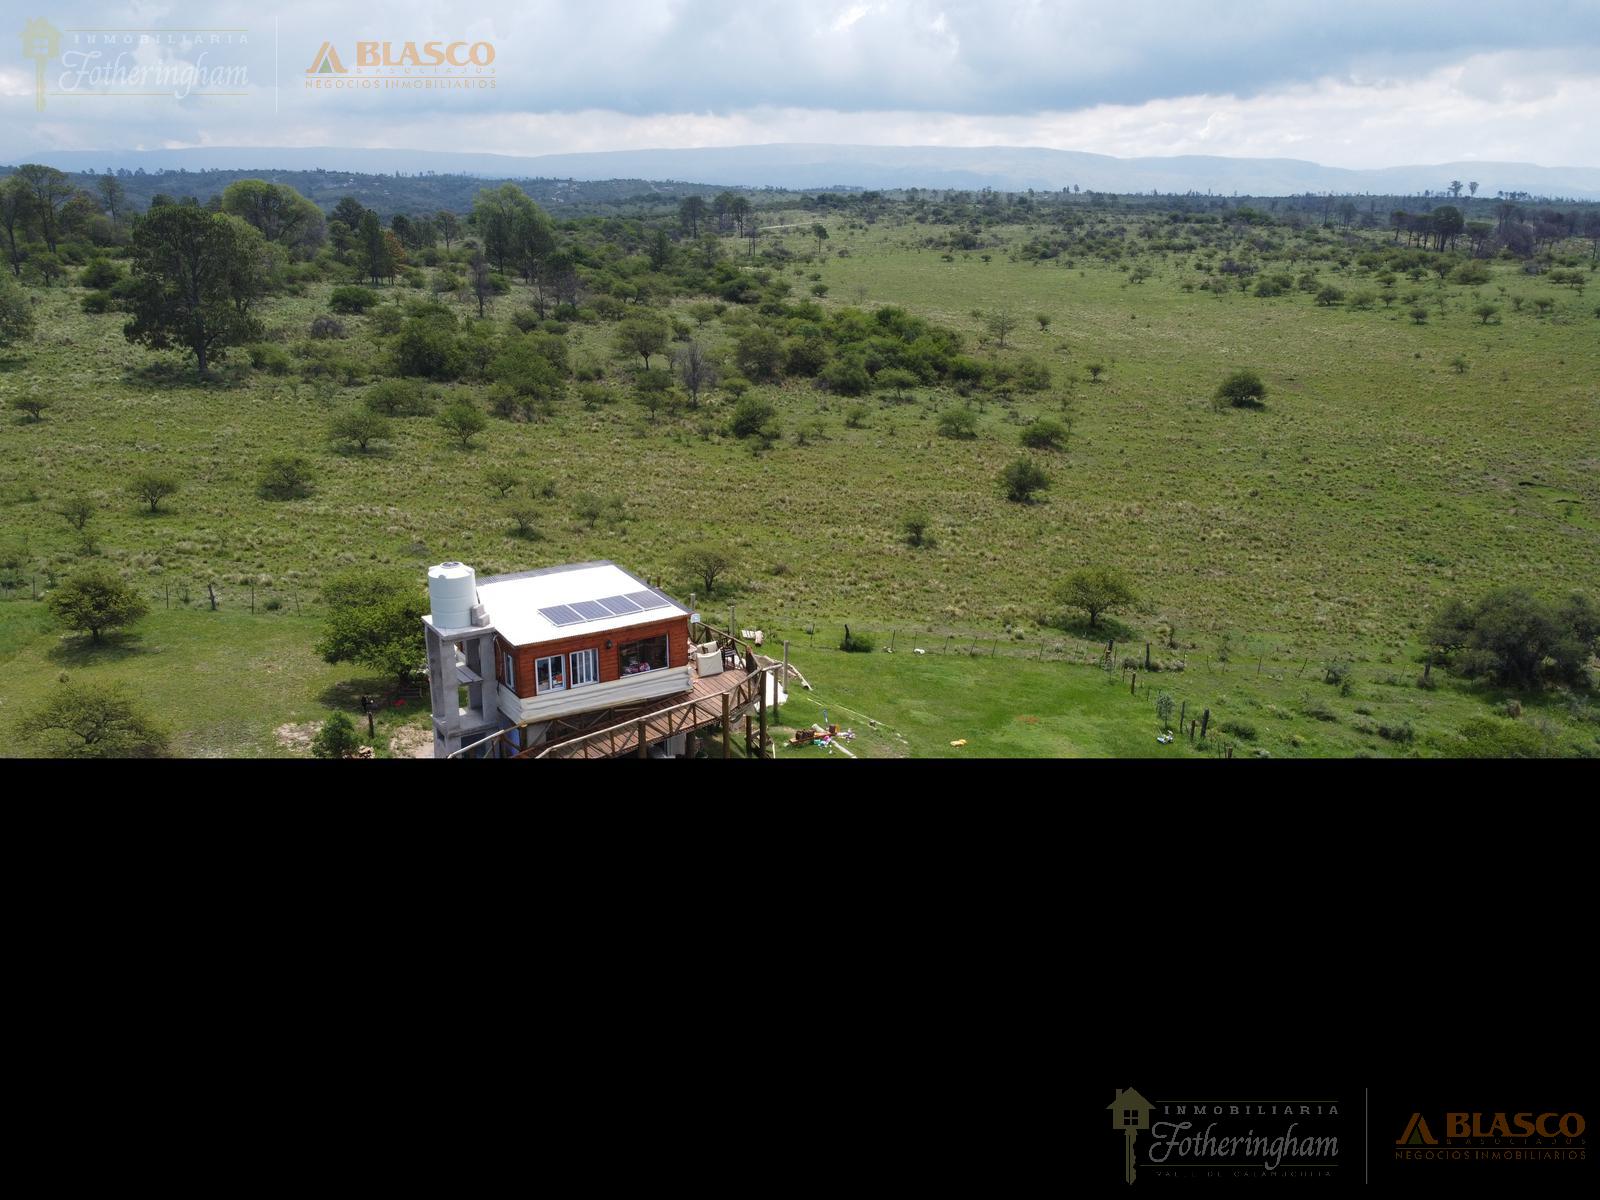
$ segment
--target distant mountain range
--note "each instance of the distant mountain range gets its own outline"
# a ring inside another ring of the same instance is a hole
[[[428,171],[497,178],[618,179],[672,180],[729,186],[816,189],[827,187],[1046,190],[1075,186],[1084,191],[1238,194],[1264,196],[1316,193],[1407,195],[1444,191],[1453,180],[1479,183],[1479,198],[1510,191],[1548,198],[1600,200],[1600,168],[1483,161],[1367,169],[1335,168],[1301,160],[1190,156],[1127,158],[1033,147],[909,147],[786,143],[716,148],[638,150],[529,156],[381,149],[217,147],[136,151],[37,151],[15,161],[38,161],[76,172],[106,169],[291,169],[413,174]]]

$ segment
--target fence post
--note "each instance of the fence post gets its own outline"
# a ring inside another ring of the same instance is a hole
[[[1210,711],[1207,707],[1203,713],[1200,732],[1200,736],[1203,740],[1206,736],[1209,723]]]
[[[1131,672],[1130,681],[1130,694],[1135,694],[1137,687],[1138,671]]]
[[[724,691],[721,698],[722,707],[723,753],[724,760],[731,758],[731,732],[730,693]]]

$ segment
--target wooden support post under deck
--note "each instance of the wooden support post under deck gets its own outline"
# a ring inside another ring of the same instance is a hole
[[[647,758],[646,725],[645,719],[640,719],[637,724],[637,733],[638,747],[637,756],[640,758]]]
[[[731,723],[730,696],[729,692],[722,692],[722,699],[723,755],[724,759],[731,758]]]
[[[751,756],[751,749],[753,740],[752,725],[752,716],[747,712],[744,717],[745,735],[745,749],[747,758]]]
[[[758,757],[765,758],[767,743],[767,712],[765,702],[765,685],[770,676],[770,672],[764,671],[755,676],[758,687],[758,710],[760,739],[758,749]]]

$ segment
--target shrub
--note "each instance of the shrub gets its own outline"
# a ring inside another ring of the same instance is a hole
[[[1041,450],[1055,450],[1060,448],[1067,435],[1066,427],[1059,421],[1049,418],[1040,418],[1024,429],[1021,435],[1021,442],[1025,447]]]
[[[364,405],[373,412],[389,416],[411,417],[429,415],[432,410],[432,401],[422,386],[413,381],[403,380],[386,380],[373,385],[364,396]]]
[[[1549,683],[1586,684],[1588,660],[1600,646],[1600,609],[1583,593],[1573,593],[1562,603],[1551,603],[1518,586],[1493,590],[1470,604],[1458,600],[1446,604],[1432,619],[1424,636],[1451,669],[1466,677],[1485,677],[1504,686],[1533,689]]]
[[[858,653],[871,652],[875,647],[874,639],[870,635],[862,634],[853,634],[846,625],[844,635],[839,648],[845,652]]]
[[[1257,729],[1252,723],[1239,719],[1231,718],[1218,723],[1218,728],[1223,731],[1245,741],[1254,741],[1257,736]]]
[[[906,544],[913,547],[932,547],[936,542],[929,531],[931,523],[926,513],[917,510],[909,513],[902,519],[901,528]]]
[[[318,316],[311,321],[309,329],[310,336],[314,339],[320,340],[341,339],[347,336],[343,323],[331,316],[325,314]]]
[[[1007,499],[1017,503],[1033,503],[1038,492],[1049,489],[1051,481],[1049,475],[1037,464],[1027,457],[1021,457],[1011,463],[1001,472],[1001,483]]]
[[[258,493],[263,499],[282,501],[303,498],[312,492],[312,474],[309,462],[302,457],[291,455],[272,456],[265,462],[258,478]]]
[[[41,421],[43,411],[54,405],[52,400],[36,394],[26,394],[13,401],[15,407],[21,410],[26,416],[29,423],[37,423]]]
[[[109,289],[120,280],[120,272],[115,264],[105,259],[98,258],[91,261],[80,274],[79,283],[83,288],[98,290]]]
[[[761,433],[776,418],[776,408],[768,401],[753,394],[748,394],[741,397],[736,404],[730,423],[731,432],[735,437],[744,438]]]
[[[948,409],[941,413],[937,422],[939,435],[960,440],[967,440],[977,437],[978,414],[969,406],[961,406]]]
[[[1215,392],[1215,399],[1220,403],[1226,403],[1236,407],[1261,407],[1267,394],[1266,388],[1259,374],[1255,370],[1239,369],[1227,376]]]
[[[333,288],[329,297],[329,308],[334,312],[348,315],[365,313],[380,303],[380,295],[375,291],[366,287],[354,286],[341,286]]]
[[[402,329],[405,317],[397,307],[391,305],[381,307],[375,310],[370,318],[369,325],[372,332],[379,335],[393,335]]]
[[[1316,294],[1315,302],[1318,306],[1329,307],[1342,303],[1345,297],[1342,290],[1330,284],[1321,288]]]
[[[454,318],[449,314],[431,313],[406,319],[401,326],[393,348],[395,366],[398,373],[405,376],[418,376],[438,380],[456,379],[465,371],[467,359],[456,335]]]
[[[1377,732],[1381,738],[1403,744],[1408,744],[1414,741],[1415,731],[1409,720],[1403,719],[1397,721],[1380,723],[1377,728]]]
[[[1471,719],[1451,737],[1443,740],[1443,746],[1454,757],[1473,759],[1527,759],[1560,757],[1561,750],[1557,742],[1539,729],[1525,723],[1489,716]]]
[[[103,314],[111,310],[113,303],[111,293],[104,291],[95,291],[85,296],[80,303],[81,310],[87,314],[96,315]]]
[[[334,713],[321,727],[311,742],[311,753],[319,759],[343,759],[353,756],[361,743],[350,717],[343,713]]]
[[[293,361],[287,350],[280,346],[269,343],[257,343],[248,347],[247,353],[252,368],[274,376],[286,375],[293,369]]]

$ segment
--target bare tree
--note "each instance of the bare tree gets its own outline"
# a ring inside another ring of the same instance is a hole
[[[698,407],[701,392],[715,387],[719,379],[719,373],[715,361],[711,359],[700,342],[691,341],[674,352],[674,365],[680,380],[691,396],[691,407]]]

